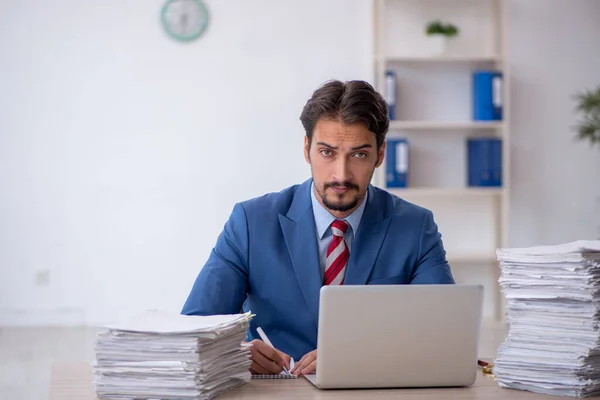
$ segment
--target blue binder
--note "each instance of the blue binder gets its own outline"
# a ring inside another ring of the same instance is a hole
[[[395,72],[388,70],[385,74],[385,80],[386,86],[385,95],[385,99],[388,106],[389,120],[395,120],[396,116],[396,111],[397,91],[396,93],[397,85],[397,80]]]
[[[467,174],[468,186],[473,187],[498,187],[502,186],[502,140],[497,138],[467,138]]]
[[[409,160],[409,148],[408,141],[404,138],[387,139],[386,156],[386,186],[390,188],[403,188],[408,186]]]
[[[503,76],[501,72],[495,71],[476,71],[473,75],[473,119],[477,121],[483,121],[502,120],[503,116],[502,85]]]
[[[491,186],[495,186],[500,187],[502,186],[502,141],[499,139],[492,141],[491,146]]]

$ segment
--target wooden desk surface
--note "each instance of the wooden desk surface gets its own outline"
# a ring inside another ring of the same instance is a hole
[[[258,399],[262,400],[275,399],[279,400],[284,399],[390,399],[409,398],[442,400],[463,399],[482,399],[491,400],[502,399],[521,400],[557,399],[557,397],[504,388],[500,388],[492,378],[479,372],[474,386],[463,388],[392,389],[362,390],[319,390],[303,378],[288,380],[253,380],[243,386],[221,395],[217,399]],[[96,400],[94,389],[92,368],[89,363],[58,363],[53,365],[51,381],[50,400]]]

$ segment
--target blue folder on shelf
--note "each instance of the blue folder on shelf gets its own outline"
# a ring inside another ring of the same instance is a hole
[[[468,186],[475,187],[502,187],[502,140],[498,138],[467,138],[467,164]]]
[[[397,91],[397,79],[396,75],[394,71],[388,70],[385,74],[385,81],[386,85],[385,94],[385,98],[388,108],[389,120],[396,120],[396,113]]]
[[[386,156],[386,186],[390,188],[403,188],[408,186],[409,160],[409,152],[408,141],[403,138],[392,138],[387,139]]]
[[[498,71],[493,71],[481,70],[473,73],[472,91],[473,89],[473,119],[476,121],[487,121],[502,120],[503,116],[502,85],[503,74]]]

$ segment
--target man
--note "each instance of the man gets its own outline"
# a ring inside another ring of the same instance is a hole
[[[228,314],[239,312],[243,308],[257,315],[251,321],[248,337],[253,343],[251,372],[255,374],[279,373],[283,366],[290,367],[290,356],[299,361],[292,372],[296,374],[310,374],[316,370],[319,290],[324,285],[403,284],[454,284],[439,232],[430,211],[405,201],[370,184],[375,169],[383,163],[385,151],[385,137],[389,127],[388,112],[385,101],[368,83],[360,81],[330,81],[316,90],[305,106],[300,118],[305,129],[304,156],[311,167],[312,178],[302,184],[236,204],[207,262],[200,272],[181,313],[193,315]],[[261,326],[277,351],[260,340],[255,329]]]

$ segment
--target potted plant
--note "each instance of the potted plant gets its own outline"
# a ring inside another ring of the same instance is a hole
[[[589,141],[591,146],[598,144],[600,147],[600,86],[594,90],[586,90],[576,95],[577,104],[576,105],[576,109],[583,117],[576,127],[577,133],[576,139],[580,140]]]
[[[430,22],[427,24],[425,32],[429,42],[432,55],[443,55],[446,51],[448,40],[458,35],[459,29],[454,25],[450,23],[443,24],[439,19]]]

